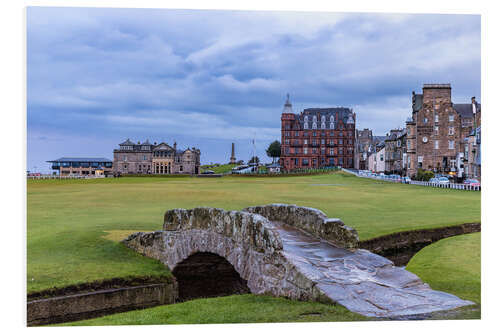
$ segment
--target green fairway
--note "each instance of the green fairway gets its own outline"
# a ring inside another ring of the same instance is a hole
[[[201,299],[175,304],[111,315],[89,320],[61,324],[66,326],[95,325],[130,325],[183,324],[236,323],[261,323],[284,322],[311,322],[354,321],[367,320],[367,318],[351,312],[339,305],[335,306],[312,302],[304,302],[266,296],[246,295],[236,295],[224,297]]]
[[[417,253],[410,261],[407,266],[407,269],[418,275],[425,282],[426,282],[434,289],[451,293],[464,299],[471,300],[480,306],[481,300],[481,233],[472,233],[443,239],[426,247]],[[480,315],[480,311],[474,311],[472,318]]]
[[[346,224],[357,229],[362,240],[400,231],[480,221],[480,192],[473,192],[398,184],[359,178],[342,173],[311,176],[289,177],[232,177],[210,178],[148,177],[130,177],[88,180],[29,180],[27,188],[27,252],[27,282],[28,292],[77,283],[116,277],[158,275],[170,273],[157,262],[138,255],[116,241],[132,231],[160,230],[162,226],[164,212],[168,209],[207,206],[238,210],[248,206],[273,203],[289,203],[321,209],[329,216],[341,218]]]

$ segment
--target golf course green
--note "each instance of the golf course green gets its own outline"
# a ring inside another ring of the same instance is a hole
[[[360,239],[364,240],[401,231],[447,226],[471,222],[480,222],[480,192],[475,192],[423,187],[413,185],[397,184],[355,177],[342,172],[309,176],[267,177],[246,177],[230,176],[219,178],[173,177],[134,177],[70,180],[29,180],[27,186],[27,293],[75,284],[114,278],[132,278],[138,276],[167,276],[171,273],[157,261],[143,257],[122,245],[119,241],[135,231],[161,230],[164,212],[169,209],[203,206],[217,207],[229,210],[239,210],[245,207],[273,203],[286,203],[318,208],[329,216],[338,218],[358,231]]]

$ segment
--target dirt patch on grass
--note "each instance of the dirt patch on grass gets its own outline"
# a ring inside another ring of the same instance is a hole
[[[107,233],[101,237],[105,239],[110,240],[116,242],[120,242],[124,239],[128,237],[130,235],[137,232],[143,232],[148,233],[146,232],[150,232],[153,230],[110,230],[108,231],[103,231]]]

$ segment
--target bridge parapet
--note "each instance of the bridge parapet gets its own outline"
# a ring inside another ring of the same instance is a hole
[[[271,205],[249,207],[242,210],[245,211],[258,214],[263,216],[270,220],[285,223],[309,233],[314,236],[330,242],[339,247],[348,248],[357,248],[359,243],[359,238],[356,230],[346,225],[338,218],[329,218],[320,210],[312,208],[286,204],[269,204]]]

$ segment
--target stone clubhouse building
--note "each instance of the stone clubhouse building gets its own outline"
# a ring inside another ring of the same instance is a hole
[[[139,142],[135,143],[128,139],[119,144],[119,149],[114,149],[113,174],[200,174],[200,150],[193,147],[178,151],[176,142],[171,146],[164,142],[157,144],[155,141],[152,145],[147,139],[144,143]]]

